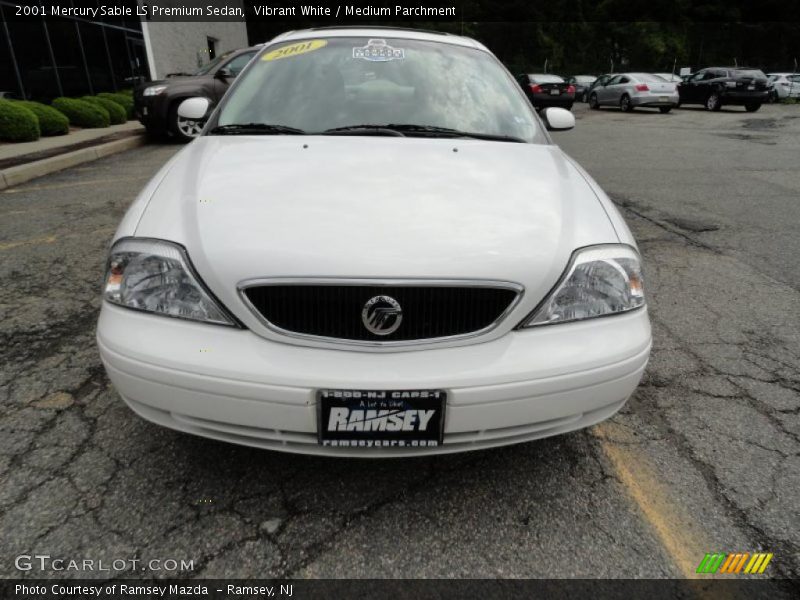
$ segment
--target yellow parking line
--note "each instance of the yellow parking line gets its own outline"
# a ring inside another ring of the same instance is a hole
[[[660,542],[679,570],[683,578],[699,578],[695,571],[699,561],[708,551],[709,545],[702,541],[703,536],[699,527],[695,526],[691,518],[670,500],[674,496],[674,492],[666,487],[657,475],[644,460],[636,445],[619,444],[610,440],[614,437],[619,438],[619,433],[612,423],[607,422],[596,426],[594,432],[604,453],[610,462],[619,479],[654,531]]]
[[[58,239],[57,236],[52,235],[48,236],[12,242],[0,243],[0,251],[8,250],[16,247],[28,245],[50,244],[55,242]]]

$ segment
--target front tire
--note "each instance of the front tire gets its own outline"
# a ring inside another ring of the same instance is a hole
[[[631,102],[630,98],[627,94],[622,96],[620,100],[620,109],[624,112],[632,112],[634,108]]]
[[[199,136],[204,125],[204,121],[195,121],[184,119],[178,114],[178,107],[181,102],[177,102],[170,108],[168,122],[170,134],[178,141],[182,143],[186,143],[190,142]]]
[[[745,104],[745,110],[748,112],[755,112],[759,110],[761,106],[761,103],[747,103],[749,104]]]
[[[705,108],[710,111],[719,111],[722,105],[720,95],[716,92],[712,92],[708,97],[705,104]]]
[[[589,98],[589,101],[588,101],[590,109],[597,110],[600,108],[599,102],[596,93],[592,93]]]
[[[659,107],[659,111],[663,114],[666,114],[670,112],[672,108],[673,107]]]

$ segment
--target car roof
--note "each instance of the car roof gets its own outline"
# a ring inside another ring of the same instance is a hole
[[[476,48],[488,52],[490,51],[482,44],[471,38],[433,30],[407,28],[383,26],[339,26],[335,27],[322,27],[291,31],[281,34],[270,40],[269,44],[312,38],[353,37],[399,38],[413,40],[441,42],[459,46]]]

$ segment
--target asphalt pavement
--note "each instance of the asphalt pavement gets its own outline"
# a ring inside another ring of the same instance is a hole
[[[766,577],[800,577],[800,252],[800,106],[771,105],[752,115],[738,108],[715,113],[686,109],[666,114],[641,109],[631,114],[576,105],[577,128],[553,137],[591,173],[621,208],[643,251],[655,346],[643,383],[626,407],[614,419],[585,431],[503,449],[432,458],[377,461],[309,458],[238,447],[168,431],[143,421],[126,408],[105,376],[93,341],[104,259],[115,225],[144,183],[180,147],[154,144],[0,191],[0,577],[215,577],[690,577],[707,552],[774,552]],[[17,571],[15,557],[36,554],[79,560],[137,560],[116,571]],[[152,569],[152,560],[191,561],[191,570]]]

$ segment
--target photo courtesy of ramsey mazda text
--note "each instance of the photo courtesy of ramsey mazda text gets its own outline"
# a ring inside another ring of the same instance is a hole
[[[466,451],[527,441],[590,426],[614,415],[634,392],[648,361],[651,339],[640,256],[630,231],[607,196],[584,170],[552,142],[549,131],[572,129],[576,119],[564,108],[548,107],[538,114],[514,78],[485,46],[467,37],[400,29],[347,27],[296,31],[278,36],[260,48],[215,107],[204,96],[185,99],[178,110],[182,119],[205,122],[202,134],[175,155],[144,188],[119,225],[109,251],[97,337],[102,362],[121,397],[140,416],[162,426],[223,441],[282,451],[339,456],[392,457]]]

